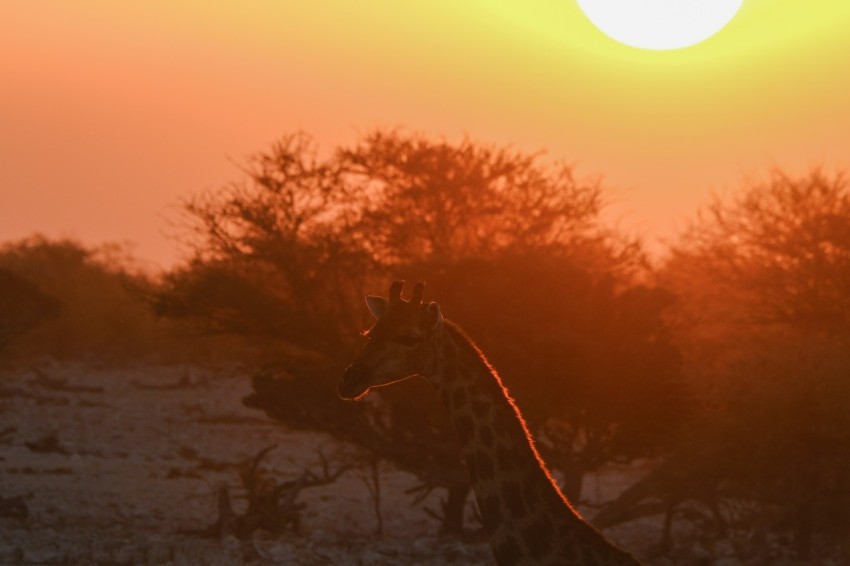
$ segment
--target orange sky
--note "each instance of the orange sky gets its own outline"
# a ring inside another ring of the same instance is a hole
[[[350,142],[373,126],[402,126],[429,134],[511,144],[576,164],[580,175],[602,175],[614,202],[609,217],[653,240],[675,233],[712,192],[732,192],[745,176],[760,177],[774,164],[796,172],[812,164],[850,168],[850,3],[836,0],[746,0],[738,16],[719,35],[691,49],[656,53],[622,46],[601,34],[583,17],[574,0],[430,0],[412,3],[395,0],[254,0],[250,2],[158,0],[57,0],[0,3],[0,240],[20,238],[37,231],[53,236],[72,235],[91,245],[107,240],[137,242],[136,253],[153,266],[167,266],[177,258],[177,245],[167,237],[181,197],[240,178],[232,162],[267,147],[279,135],[301,128],[315,135],[324,147]]]

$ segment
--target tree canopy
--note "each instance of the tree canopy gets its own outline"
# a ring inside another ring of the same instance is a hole
[[[285,384],[261,386],[285,403],[305,379],[322,381],[330,403],[335,402],[334,385],[370,320],[362,297],[383,290],[391,279],[429,280],[429,296],[441,302],[447,315],[467,328],[496,364],[535,427],[548,430],[548,449],[554,461],[581,472],[567,480],[569,490],[580,490],[582,474],[612,460],[633,458],[657,450],[672,420],[681,419],[683,390],[679,386],[678,356],[663,328],[662,315],[673,297],[638,280],[646,265],[639,243],[604,227],[600,219],[605,194],[597,181],[581,181],[570,166],[545,161],[540,155],[463,140],[451,142],[398,131],[377,131],[323,156],[305,134],[290,135],[247,162],[244,180],[192,198],[185,204],[195,252],[193,261],[168,276],[157,304],[161,313],[194,319],[210,328],[263,335],[273,341]],[[432,422],[439,410],[424,402],[416,384],[377,393],[394,420],[394,443],[413,438],[429,443],[431,453],[451,454],[460,470],[454,436],[448,427]],[[285,422],[284,411],[266,408]],[[303,370],[305,358],[313,369]]]
[[[746,187],[735,199],[716,199],[674,246],[661,278],[679,297],[672,326],[684,354],[684,370],[702,405],[701,426],[671,464],[687,468],[690,499],[710,495],[718,506],[744,500],[755,507],[754,522],[790,530],[798,553],[809,557],[815,536],[846,537],[850,523],[850,492],[843,478],[850,477],[850,331],[850,186],[842,174],[829,175],[817,169],[796,177],[775,170],[765,182]]]

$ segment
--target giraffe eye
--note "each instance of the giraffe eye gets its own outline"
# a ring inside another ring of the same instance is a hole
[[[420,336],[411,334],[403,334],[398,336],[397,336],[396,340],[401,344],[405,346],[410,347],[414,346],[418,344],[420,340]]]

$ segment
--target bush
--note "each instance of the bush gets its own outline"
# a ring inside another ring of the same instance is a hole
[[[21,241],[5,244],[0,250],[0,268],[49,296],[58,307],[52,307],[55,315],[18,341],[10,354],[26,357],[50,356],[61,359],[100,359],[116,361],[136,359],[143,357],[161,357],[180,350],[178,335],[172,322],[159,322],[137,293],[148,292],[155,283],[144,274],[131,272],[130,263],[116,246],[108,246],[98,249],[89,249],[72,240],[49,240],[39,235]]]
[[[0,268],[0,353],[4,350],[11,342],[44,322],[59,315],[60,309],[59,302],[40,291],[36,285],[19,277],[7,269]]]

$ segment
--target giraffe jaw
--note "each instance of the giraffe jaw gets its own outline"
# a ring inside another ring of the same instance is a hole
[[[370,377],[369,373],[358,369],[353,365],[347,368],[338,386],[337,390],[339,397],[345,400],[359,400],[366,396],[371,389],[387,386],[420,375],[419,373],[413,373],[397,378],[389,378],[381,380],[375,380],[373,375]]]

